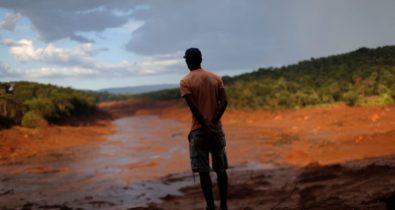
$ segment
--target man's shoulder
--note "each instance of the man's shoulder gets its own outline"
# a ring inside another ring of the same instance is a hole
[[[186,74],[180,79],[180,83],[187,82],[190,80],[191,76],[190,72]]]
[[[180,81],[180,86],[185,85],[186,85],[190,84],[193,76],[191,73],[192,72],[189,72],[183,76]]]
[[[204,69],[204,71],[212,77],[218,80],[221,80],[221,77],[215,73],[211,71]]]

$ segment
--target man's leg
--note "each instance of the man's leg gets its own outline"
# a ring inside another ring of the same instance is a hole
[[[217,172],[217,182],[220,194],[220,206],[221,210],[223,210],[227,209],[227,202],[228,184],[228,177],[226,171],[221,171]]]
[[[201,131],[192,131],[189,136],[190,148],[191,167],[193,172],[199,172],[200,182],[201,186],[207,205],[207,210],[215,210],[212,188],[212,183],[211,178],[209,172],[210,172],[209,159],[209,150],[206,144],[206,142]]]
[[[217,182],[220,194],[220,204],[221,210],[227,210],[227,205],[228,183],[228,176],[226,171],[228,168],[228,162],[226,153],[225,149],[226,141],[221,127],[220,131],[222,134],[221,138],[218,139],[217,146],[212,149],[212,159],[214,172],[215,170],[217,174]]]
[[[214,210],[215,208],[213,196],[212,187],[212,183],[211,178],[209,172],[199,172],[200,182],[203,193],[207,204],[207,208],[210,210]]]

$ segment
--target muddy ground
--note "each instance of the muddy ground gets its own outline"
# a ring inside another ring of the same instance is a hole
[[[193,182],[189,169],[186,135],[190,125],[191,115],[182,101],[165,101],[157,103],[146,101],[125,101],[100,104],[100,108],[110,113],[115,121],[106,119],[87,124],[55,126],[35,130],[16,127],[0,131],[0,183],[0,209],[139,209],[181,209],[203,209],[204,204],[198,184]],[[337,106],[275,111],[247,111],[227,110],[222,121],[226,132],[228,156],[232,167],[230,171],[230,209],[392,209],[394,200],[395,160],[395,106],[349,107],[342,105]]]
[[[380,210],[395,209],[395,156],[387,156],[389,157],[375,158],[367,160],[353,161],[340,164],[332,164],[323,166],[313,163],[301,169],[297,169],[290,167],[280,167],[272,169],[259,169],[243,171],[230,171],[229,202],[229,209],[248,210],[348,210]],[[200,210],[205,208],[202,194],[199,186],[193,186],[182,189],[183,196],[168,196],[163,198],[163,202],[159,204],[151,204],[147,207],[139,208],[130,208],[137,210],[179,210],[183,209]],[[218,191],[216,193],[216,202],[219,206]]]

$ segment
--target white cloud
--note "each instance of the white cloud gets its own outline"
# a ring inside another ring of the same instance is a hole
[[[125,77],[137,75],[148,75],[164,73],[178,70],[182,60],[181,53],[158,55],[145,57],[139,62],[132,63],[126,60],[121,61],[117,63],[102,63],[97,61],[94,56],[100,51],[95,49],[92,43],[85,43],[73,48],[59,48],[50,43],[46,47],[40,48],[35,47],[33,41],[28,39],[24,39],[17,41],[6,39],[2,41],[4,45],[9,46],[10,53],[18,60],[25,63],[32,62],[43,62],[57,66],[51,67],[44,67],[32,69],[18,70],[11,71],[8,67],[7,72],[14,72],[14,74],[24,78],[69,77],[83,77],[88,75],[98,77]]]
[[[55,64],[62,65],[74,65],[76,64],[81,65],[85,65],[93,62],[93,56],[99,51],[93,48],[93,44],[89,43],[82,44],[74,48],[59,48],[55,47],[52,43],[48,44],[45,48],[38,48],[34,47],[32,40],[27,39],[23,39],[18,41],[14,41],[10,39],[3,40],[3,44],[10,47],[9,51],[16,59],[23,62],[30,61],[42,61]]]
[[[111,74],[115,76],[122,76],[143,75],[158,74],[168,72],[177,71],[182,63],[181,57],[179,53],[174,54],[160,55],[149,57],[147,57],[138,63],[131,63],[128,61],[124,60],[118,63],[114,64],[98,64],[94,67],[102,72],[106,74]]]
[[[97,70],[93,69],[77,67],[41,67],[43,68],[32,69],[24,71],[19,71],[20,76],[24,77],[25,78],[42,78],[61,77],[79,77],[96,75],[97,74]]]
[[[15,78],[24,79],[47,78],[53,78],[57,77],[61,78],[66,77],[80,77],[97,75],[98,71],[95,69],[86,68],[78,67],[45,67],[30,69],[13,69],[8,65],[0,61],[0,78]]]
[[[18,13],[11,13],[13,14],[9,14],[1,21],[0,22],[0,31],[3,30],[14,31],[15,29],[16,24],[21,17],[22,16]]]
[[[150,57],[145,59],[140,63],[131,63],[125,60],[118,63],[112,64],[99,63],[97,64],[91,64],[91,67],[80,67],[76,66],[72,67],[45,67],[32,69],[20,70],[14,71],[13,74],[26,79],[45,78],[80,77],[101,78],[132,77],[138,75],[146,75],[159,74],[167,72],[174,71],[174,66],[180,65],[181,61],[173,56],[167,55],[160,55],[162,56]],[[8,75],[12,72],[8,71]]]

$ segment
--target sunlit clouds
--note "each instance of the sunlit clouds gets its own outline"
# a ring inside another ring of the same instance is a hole
[[[3,40],[3,44],[9,46],[10,53],[19,61],[25,62],[32,61],[44,61],[50,63],[60,64],[64,64],[68,65],[74,63],[82,65],[93,62],[93,57],[97,52],[99,50],[95,50],[92,43],[88,43],[82,44],[77,47],[73,48],[58,48],[50,43],[46,47],[42,48],[37,48],[33,45],[33,41],[28,39],[23,39],[18,41],[14,41],[10,39]]]

